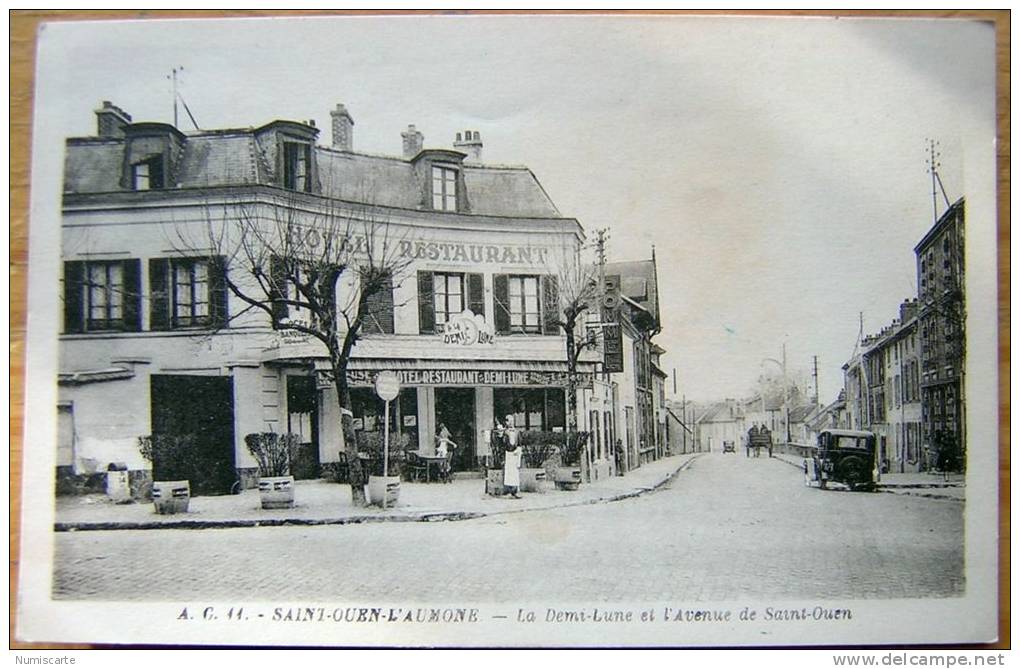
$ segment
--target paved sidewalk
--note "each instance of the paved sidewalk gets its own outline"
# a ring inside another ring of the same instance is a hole
[[[612,477],[581,485],[578,491],[557,491],[550,480],[542,493],[522,493],[520,499],[487,496],[484,492],[485,479],[460,479],[447,484],[401,482],[399,502],[392,508],[354,507],[351,503],[349,486],[320,480],[298,481],[295,485],[295,507],[291,509],[261,510],[258,490],[247,490],[237,495],[192,497],[187,514],[157,515],[151,503],[114,504],[104,494],[57,498],[55,530],[60,531],[125,529],[151,529],[339,524],[393,521],[425,521],[458,520],[505,513],[609,502],[636,496],[655,489],[667,483],[691,462],[698,454],[667,457],[647,464],[621,477]]]
[[[881,475],[877,491],[894,494],[963,501],[966,495],[965,476],[961,474],[950,474],[947,479],[941,474],[923,473],[886,473]],[[789,454],[774,453],[774,457],[797,468],[802,468],[803,458]]]

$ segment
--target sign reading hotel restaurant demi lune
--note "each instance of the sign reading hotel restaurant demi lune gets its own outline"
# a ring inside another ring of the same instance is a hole
[[[432,369],[428,370],[398,370],[395,373],[402,385],[419,386],[566,386],[568,379],[566,371],[530,370],[477,370]],[[347,370],[348,383],[353,386],[372,386],[377,373],[370,370]],[[592,387],[593,377],[588,373],[578,373],[579,387],[588,388]]]
[[[451,318],[441,327],[440,336],[444,344],[456,344],[468,346],[479,344],[493,344],[495,339],[493,326],[486,321],[483,315],[475,314],[469,310],[466,310]]]

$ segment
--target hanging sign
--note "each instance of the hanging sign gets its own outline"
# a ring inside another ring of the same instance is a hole
[[[619,323],[605,323],[603,327],[604,357],[604,372],[615,373],[623,372],[623,351],[621,327]]]

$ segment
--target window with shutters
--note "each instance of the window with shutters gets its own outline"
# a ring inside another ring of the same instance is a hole
[[[363,319],[362,332],[369,334],[394,334],[394,314],[393,285],[391,277],[386,277],[381,286],[374,292],[366,298],[365,305],[366,312]]]
[[[202,259],[175,259],[172,263],[172,320],[174,327],[204,327],[210,325],[210,270],[209,261]]]
[[[448,167],[432,166],[432,177],[433,209],[443,211],[457,211],[457,196],[456,192],[457,170]]]
[[[435,273],[433,279],[435,324],[438,331],[442,331],[442,326],[453,317],[461,313],[465,307],[465,281],[464,274]]]
[[[526,333],[537,333],[541,331],[541,314],[539,294],[539,276],[516,276],[510,275],[508,279],[508,295],[511,332]]]
[[[65,332],[72,333],[110,331],[136,331],[140,329],[139,313],[138,309],[140,293],[139,281],[140,271],[140,261],[136,259],[127,260],[69,261],[64,263],[64,318]]]
[[[223,258],[200,257],[196,258],[154,258],[149,260],[150,329],[159,331],[180,328],[217,328],[226,326],[228,318],[227,307],[227,288],[225,278],[225,263]]]
[[[493,276],[493,298],[495,309],[495,329],[498,334],[536,334],[555,335],[560,334],[558,285],[556,276],[549,275],[533,276],[497,274]]]
[[[125,290],[122,262],[101,262],[86,264],[86,310],[87,316],[86,325],[88,330],[123,329],[124,296]]]

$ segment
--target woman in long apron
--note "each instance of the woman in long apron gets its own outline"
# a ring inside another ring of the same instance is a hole
[[[520,469],[522,457],[522,452],[518,445],[518,432],[514,428],[509,416],[508,417],[509,428],[506,431],[508,444],[505,452],[504,469],[504,484],[513,498],[519,499],[518,491],[520,484]]]

